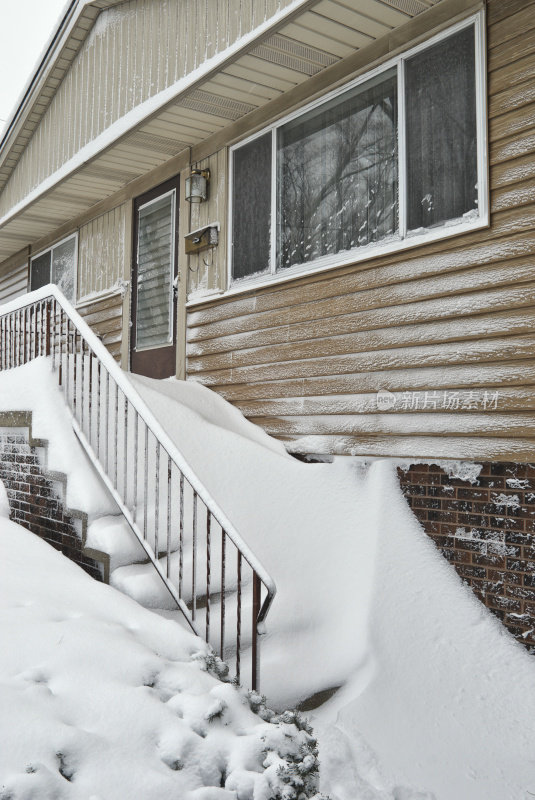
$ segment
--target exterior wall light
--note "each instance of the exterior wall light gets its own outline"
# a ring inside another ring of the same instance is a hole
[[[185,181],[185,199],[191,203],[200,203],[206,200],[208,195],[208,185],[210,177],[210,172],[207,168],[206,170],[193,169]]]

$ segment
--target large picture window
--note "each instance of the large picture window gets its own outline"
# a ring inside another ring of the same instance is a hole
[[[231,276],[234,281],[339,263],[342,254],[357,259],[455,233],[486,222],[486,181],[484,165],[484,99],[481,66],[480,17],[475,17],[390,62],[369,76],[264,131],[232,149],[231,232]]]
[[[77,249],[77,236],[71,236],[31,259],[30,272],[30,287],[32,291],[51,283],[56,284],[70,302],[75,302],[75,288]]]

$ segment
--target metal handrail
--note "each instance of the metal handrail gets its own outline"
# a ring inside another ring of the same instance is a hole
[[[0,370],[16,367],[41,355],[50,356],[72,416],[74,431],[173,598],[194,631],[199,634],[197,596],[204,601],[205,637],[210,642],[211,612],[216,594],[220,604],[220,656],[224,659],[229,649],[225,641],[228,595],[233,589],[236,597],[236,677],[240,680],[244,592],[249,586],[243,572],[245,564],[249,567],[252,591],[251,666],[253,690],[259,687],[259,634],[276,592],[273,580],[187,462],[175,443],[162,427],[140,395],[96,335],[55,285],[50,284],[0,307]],[[189,511],[191,519],[191,596],[189,602],[182,596],[188,527],[185,521]],[[202,554],[197,547],[199,539],[199,503],[206,513],[206,549]],[[164,515],[166,549],[163,558],[159,551],[162,494],[167,504]],[[200,593],[196,579],[199,559],[204,559],[206,571],[205,594]],[[178,590],[171,579],[172,557],[178,553],[179,561]],[[214,524],[221,529],[219,558],[213,558]],[[229,578],[229,546],[234,546],[236,553],[235,579]],[[143,525],[139,523],[138,494],[143,494]],[[214,566],[219,566],[219,590],[214,590]],[[119,464],[117,448],[121,442],[124,448],[124,462]],[[110,436],[113,425],[114,449],[110,465]],[[151,465],[149,434],[152,438],[155,463]],[[172,501],[172,491],[178,492],[178,512]],[[119,391],[122,395],[123,418],[119,416]],[[173,538],[178,527],[178,547],[172,548]],[[139,469],[140,461],[143,467],[141,492]],[[149,509],[150,492],[155,505]],[[128,425],[131,417],[134,430]],[[167,470],[167,489],[164,484]]]

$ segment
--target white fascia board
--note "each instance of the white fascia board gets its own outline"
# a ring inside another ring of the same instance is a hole
[[[38,199],[92,160],[100,153],[116,143],[133,129],[145,122],[182,94],[204,80],[230,62],[235,60],[252,46],[258,38],[264,36],[284,23],[287,17],[291,16],[302,7],[313,5],[309,0],[293,0],[290,4],[256,28],[239,39],[232,45],[214,56],[173,84],[145,101],[127,113],[85,146],[73,157],[40,184],[0,219],[0,229]],[[91,0],[84,0],[83,5],[89,5]]]

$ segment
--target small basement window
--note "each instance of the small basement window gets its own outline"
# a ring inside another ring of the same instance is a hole
[[[56,284],[70,302],[75,301],[77,250],[77,236],[74,235],[31,258],[30,271],[30,285],[31,291],[35,290],[50,283]]]
[[[231,281],[262,279],[355,261],[458,233],[488,223],[487,200],[483,25],[479,14],[399,56],[342,89],[292,115],[231,149]]]

